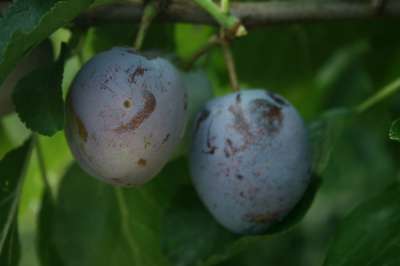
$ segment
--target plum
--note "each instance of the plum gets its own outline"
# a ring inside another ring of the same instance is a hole
[[[67,114],[65,131],[68,142],[73,154],[80,166],[90,174],[102,180],[115,185],[126,186],[134,186],[143,184],[156,175],[171,157],[175,148],[182,138],[187,117],[187,95],[179,73],[168,61],[160,58],[154,58],[150,59],[140,55],[130,48],[116,47],[110,50],[100,53],[90,60],[79,72],[73,82],[67,98],[66,109]]]
[[[301,117],[292,105],[279,95],[261,89],[251,89],[234,93],[209,101],[198,115],[194,129],[194,138],[191,146],[190,167],[193,184],[204,204],[218,222],[231,231],[240,234],[259,234],[264,232],[272,225],[281,222],[301,199],[310,181],[311,157],[307,131]]]

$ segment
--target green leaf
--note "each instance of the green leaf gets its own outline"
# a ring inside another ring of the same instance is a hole
[[[373,266],[393,266],[400,265],[400,232],[399,228],[400,222],[400,203],[399,199],[400,191],[400,184],[396,183],[377,196],[359,205],[341,224],[330,248],[324,265],[327,266],[366,266],[364,265]]]
[[[333,149],[337,140],[341,133],[345,123],[346,119],[350,119],[353,115],[352,111],[348,109],[344,108],[338,108],[327,111],[323,114],[309,126],[310,135],[313,151],[313,172],[318,175],[322,175],[323,172],[326,168],[329,162],[331,155]]]
[[[11,6],[0,19],[0,85],[15,66],[18,61],[28,52],[46,38],[54,31],[74,18],[90,5],[94,0],[72,0],[68,1],[64,0],[19,0],[14,2]]]
[[[12,149],[12,140],[11,140],[7,131],[4,126],[4,122],[0,119],[0,158],[2,158],[6,153],[8,151],[11,149]]]
[[[343,75],[347,72],[349,72],[349,68],[363,55],[368,51],[368,46],[367,42],[363,41],[359,41],[340,49],[337,49],[333,55],[329,57],[325,63],[321,67],[316,75],[315,80],[316,85],[321,92],[324,93],[326,89],[335,85],[335,84],[340,78]]]
[[[55,265],[60,266],[64,265],[58,252],[55,246],[52,236],[52,231],[54,224],[55,201],[48,187],[46,187],[43,193],[41,208],[38,217],[38,235],[37,248],[40,261],[42,266],[50,266]]]
[[[31,141],[29,140],[20,147],[9,152],[5,156],[0,162],[0,244],[0,265],[10,266],[14,265],[18,265],[19,257],[19,248],[17,222],[17,214],[19,202],[25,171],[30,153],[31,147]]]
[[[321,179],[315,176],[304,195],[302,199],[282,222],[271,227],[264,235],[256,236],[242,236],[231,233],[218,224],[205,208],[196,195],[197,194],[192,187],[188,186],[183,187],[180,191],[167,212],[164,221],[162,236],[162,244],[164,252],[173,265],[185,266],[194,265],[215,265],[224,261],[234,256],[252,244],[268,239],[270,235],[288,230],[301,221],[309,209],[319,188]]]
[[[2,266],[18,266],[21,254],[21,249],[20,245],[18,229],[17,222],[17,214],[14,215],[13,221],[10,227],[9,232],[5,240],[4,246],[2,251],[0,253],[0,262]]]
[[[389,138],[393,140],[400,141],[400,119],[397,119],[392,123],[389,134]]]
[[[44,135],[51,136],[64,127],[64,104],[62,96],[62,82],[64,66],[67,51],[64,45],[59,58],[55,63],[33,71],[19,81],[13,93],[13,99],[17,113],[21,119],[29,129]]]
[[[107,266],[111,265],[126,266],[124,265],[159,266],[168,265],[167,261],[161,252],[160,241],[161,220],[165,211],[176,191],[180,182],[187,177],[186,162],[181,159],[168,164],[158,176],[152,181],[140,188],[122,189],[113,187],[97,180],[83,172],[76,164],[69,168],[61,183],[53,219],[52,236],[55,247],[65,265],[84,266]]]
[[[191,186],[187,185],[181,188],[167,212],[163,221],[162,240],[163,251],[169,259],[173,265],[179,266],[200,265],[202,261],[214,254],[221,251],[224,246],[239,238],[239,236],[231,233],[218,224],[205,208],[198,198],[195,190]]]

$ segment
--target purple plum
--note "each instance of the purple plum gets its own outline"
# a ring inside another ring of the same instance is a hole
[[[194,128],[194,136],[191,148],[190,163],[191,173],[194,186],[204,204],[219,223],[231,231],[241,234],[262,234],[272,225],[281,222],[301,199],[310,181],[311,157],[307,131],[302,119],[296,110],[287,100],[276,94],[264,90],[254,89],[237,92],[209,101],[198,115]]]

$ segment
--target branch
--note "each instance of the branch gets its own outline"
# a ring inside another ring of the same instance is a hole
[[[237,37],[242,36],[248,34],[245,28],[237,17],[233,16],[229,13],[228,5],[222,7],[222,9],[216,4],[211,0],[192,0],[195,2],[210,14],[224,29],[227,33],[228,31],[230,35]],[[225,5],[225,1],[222,1],[223,5]]]
[[[225,62],[228,72],[230,84],[233,91],[237,91],[241,90],[239,85],[238,80],[235,63],[233,55],[229,45],[228,41],[224,40],[221,42],[221,46],[223,53],[225,61]]]
[[[392,0],[386,2],[384,8],[377,14],[376,9],[369,3],[358,3],[334,2],[330,3],[306,2],[301,3],[297,2],[239,2],[231,4],[231,13],[240,19],[243,24],[248,28],[283,23],[298,23],[318,21],[354,20],[388,18],[400,18],[400,1]],[[140,21],[143,10],[143,6],[141,0],[132,0],[128,3],[122,3],[105,5],[96,7],[88,11],[75,20],[75,23],[82,26],[88,26],[96,24],[107,23],[111,21],[116,22],[129,22]],[[160,22],[183,22],[195,24],[204,24],[217,26],[217,22],[206,12],[191,1],[185,0],[171,0],[171,3],[165,8],[157,19]]]
[[[385,8],[385,6],[387,2],[387,0],[372,0],[372,7],[376,10],[374,11],[378,14],[381,14],[382,12]]]

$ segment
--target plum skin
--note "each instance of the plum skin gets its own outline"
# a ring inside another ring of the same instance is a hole
[[[217,98],[207,103],[198,116],[194,130],[194,137],[191,148],[190,161],[190,167],[193,184],[204,204],[218,222],[232,232],[240,234],[261,234],[267,231],[270,226],[281,221],[301,199],[310,181],[311,157],[307,132],[301,117],[290,103],[280,96],[264,90],[255,89],[242,91]]]
[[[186,91],[178,71],[166,60],[159,58],[148,59],[138,54],[130,48],[116,47],[97,55],[84,65],[74,80],[67,97],[65,134],[70,148],[75,158],[81,167],[91,175],[109,183],[120,186],[136,186],[145,183],[157,174],[167,162],[172,155],[175,148],[182,138],[186,121],[187,105]]]

